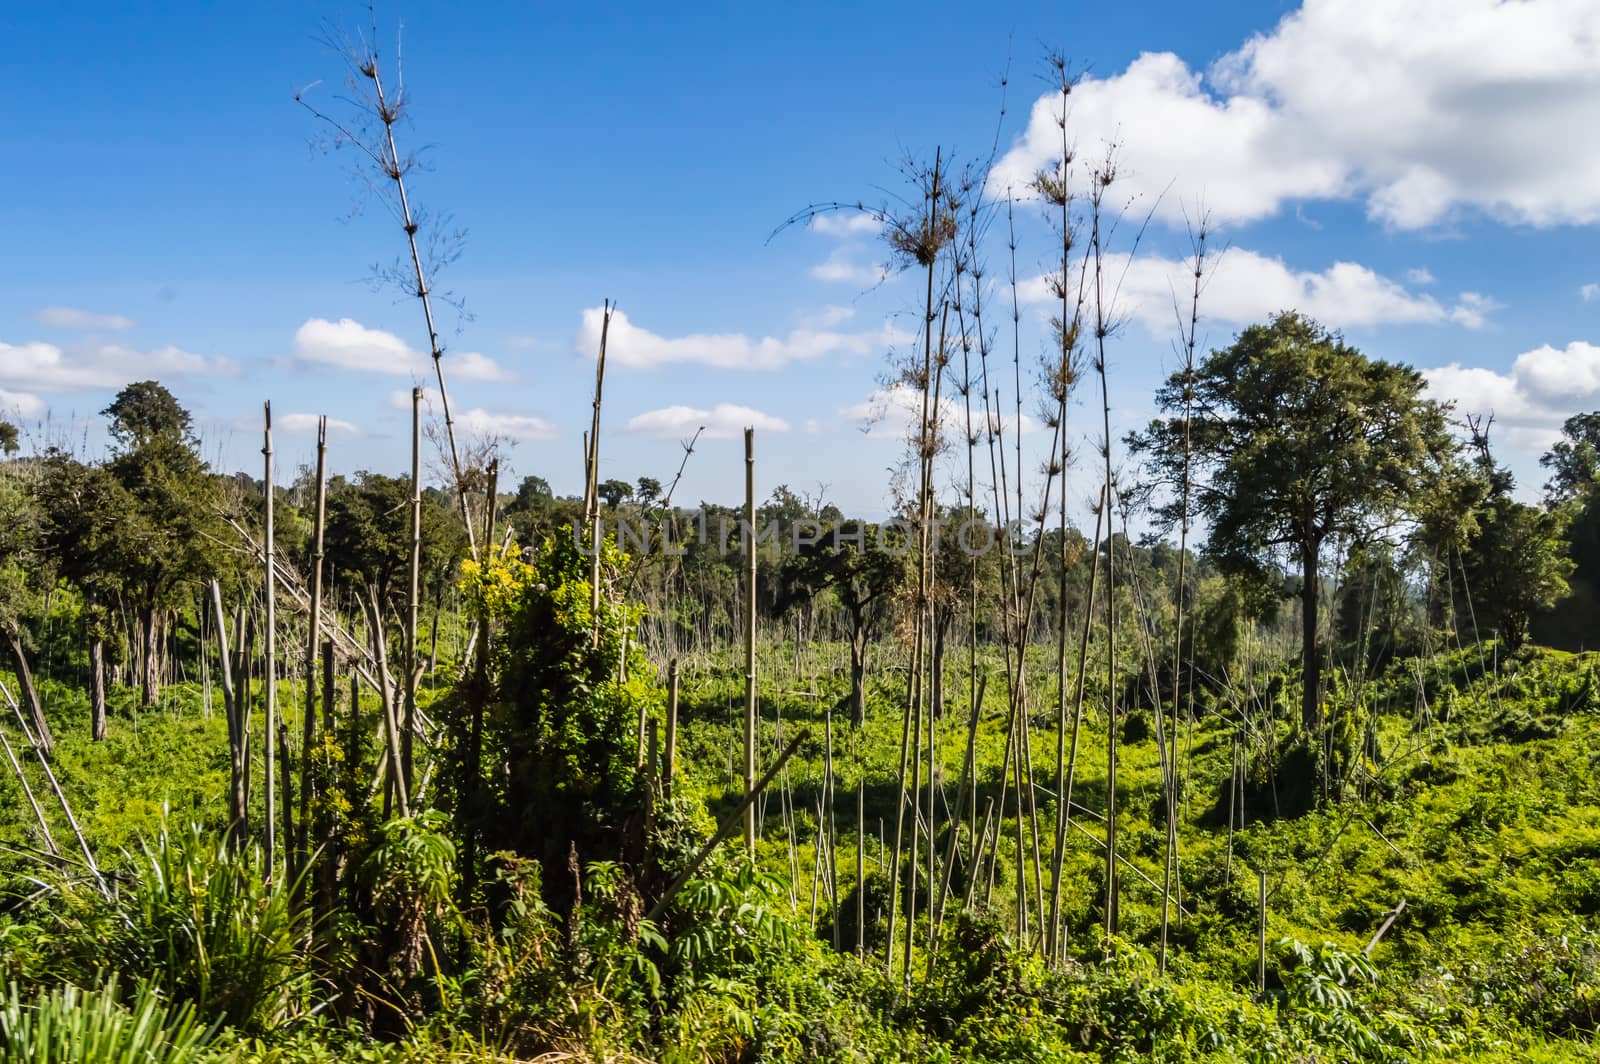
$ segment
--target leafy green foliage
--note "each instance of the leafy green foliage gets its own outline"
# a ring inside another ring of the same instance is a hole
[[[0,1002],[0,1057],[11,1064],[59,1064],[66,1061],[135,1062],[142,1064],[182,1064],[203,1060],[220,1064],[233,1058],[231,1054],[204,1051],[213,1033],[197,1025],[192,1005],[171,1007],[149,986],[138,986],[125,1006],[115,976],[102,987],[88,991],[72,985],[42,990],[26,998],[14,982]]]
[[[271,878],[258,848],[234,854],[226,843],[196,827],[169,829],[167,825],[129,854],[108,898],[77,874],[63,871],[44,880],[48,929],[35,944],[41,969],[66,982],[89,987],[113,975],[148,983],[169,1000],[192,1004],[201,1016],[244,1029],[265,1030],[301,1014],[313,976],[306,963],[311,928],[298,885],[280,875]]]

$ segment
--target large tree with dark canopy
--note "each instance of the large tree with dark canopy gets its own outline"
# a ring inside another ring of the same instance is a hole
[[[64,451],[53,448],[46,454],[37,486],[43,544],[53,558],[59,574],[83,593],[83,608],[80,619],[89,642],[90,660],[91,734],[96,742],[106,738],[105,644],[111,625],[111,606],[117,594],[121,574],[133,572],[141,563],[124,532],[139,525],[127,519],[136,509],[132,497],[106,467],[83,463]]]
[[[131,500],[118,535],[128,567],[120,575],[120,585],[137,612],[140,630],[139,670],[144,704],[153,705],[159,696],[161,678],[161,635],[168,611],[178,604],[180,589],[214,572],[220,543],[218,486],[201,457],[189,414],[166,388],[153,380],[125,386],[105,410],[114,447],[108,470]]]
[[[868,645],[888,613],[891,596],[906,574],[904,538],[884,528],[853,520],[839,523],[813,541],[800,544],[798,552],[783,568],[780,577],[779,609],[786,609],[830,590],[849,620],[851,690],[850,701],[852,724],[859,728],[865,721],[866,656]]]
[[[1323,548],[1332,538],[1353,544],[1379,537],[1396,526],[1457,449],[1447,430],[1445,407],[1422,397],[1424,377],[1409,366],[1371,359],[1303,315],[1289,311],[1242,332],[1230,347],[1214,352],[1192,371],[1175,373],[1158,392],[1158,405],[1166,415],[1130,440],[1136,450],[1149,456],[1157,475],[1177,483],[1185,456],[1185,404],[1192,394],[1192,504],[1211,527],[1209,550],[1224,570],[1247,571],[1286,558],[1300,573],[1303,632],[1301,717],[1305,728],[1318,727],[1321,655],[1317,634]],[[1167,504],[1163,516],[1176,520],[1175,502]]]

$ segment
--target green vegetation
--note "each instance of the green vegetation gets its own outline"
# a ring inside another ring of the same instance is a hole
[[[1599,413],[1569,420],[1544,506],[1519,501],[1473,412],[1464,447],[1411,368],[1371,357],[1291,311],[1197,360],[1193,333],[1206,258],[1200,225],[1184,364],[1158,397],[1164,417],[1130,440],[1143,490],[1129,488],[1113,457],[1105,266],[1117,228],[1102,213],[1115,154],[1082,174],[1068,151],[1066,62],[1059,60],[1063,156],[1033,182],[1063,250],[1049,289],[1062,303],[1038,375],[1050,451],[1037,473],[1023,462],[1020,342],[1006,368],[984,317],[983,232],[1020,205],[987,201],[985,166],[911,165],[908,203],[874,211],[897,262],[925,280],[921,336],[894,368],[921,405],[889,519],[871,523],[779,486],[764,504],[676,506],[673,481],[601,479],[602,339],[581,498],[557,498],[539,475],[501,493],[498,448],[442,427],[448,484],[424,486],[416,421],[408,475],[327,476],[322,432],[316,469],[280,486],[267,421],[262,480],[210,469],[185,408],[157,381],[128,385],[105,410],[113,447],[102,463],[52,449],[22,455],[19,432],[0,423],[0,714],[0,1061],[1271,1061],[1571,1060],[1597,1056],[1600,996],[1600,654],[1587,647],[1600,579]],[[344,142],[365,129],[375,187],[393,190],[442,393],[445,369],[389,100],[375,55],[360,54],[349,99],[365,122],[334,124]],[[1087,359],[1101,388],[1094,532],[1068,522],[1072,393]]]

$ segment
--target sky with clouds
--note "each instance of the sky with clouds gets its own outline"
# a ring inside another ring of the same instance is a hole
[[[672,478],[685,440],[704,427],[678,499],[732,501],[742,492],[742,428],[757,428],[759,490],[783,483],[862,513],[881,513],[914,409],[888,364],[917,341],[922,282],[885,266],[890,255],[871,219],[842,213],[779,228],[812,201],[887,202],[907,192],[897,166],[905,156],[996,157],[988,192],[1015,202],[1018,344],[1032,377],[1052,301],[1046,281],[1052,235],[1022,187],[1060,147],[1043,50],[1061,47],[1079,72],[1068,127],[1080,159],[1099,159],[1115,141],[1122,224],[1111,245],[1119,328],[1109,353],[1115,433],[1144,424],[1155,386],[1174,368],[1174,292],[1186,288],[1188,226],[1202,208],[1211,216],[1214,266],[1201,301],[1201,343],[1214,347],[1282,308],[1306,311],[1369,353],[1423,369],[1434,395],[1495,419],[1495,443],[1530,497],[1542,481],[1537,461],[1568,414],[1600,408],[1600,140],[1600,3],[1595,0],[1310,0],[1304,3],[1137,4],[1092,13],[1051,4],[830,6],[622,5],[582,13],[524,5],[382,5],[378,39],[392,56],[399,26],[410,111],[398,134],[422,154],[413,199],[465,242],[437,283],[451,405],[461,427],[505,439],[515,475],[541,474],[562,494],[579,490],[603,300],[612,299],[602,445],[603,476]],[[125,382],[158,377],[195,413],[209,456],[227,468],[256,468],[261,401],[273,401],[284,480],[311,455],[315,414],[330,416],[336,469],[406,469],[412,385],[434,386],[418,304],[374,280],[404,249],[400,230],[293,97],[337,107],[342,68],[326,37],[366,28],[364,8],[294,2],[272,5],[9,5],[0,13],[3,179],[0,225],[12,254],[0,298],[0,410],[24,422],[30,441],[102,449],[101,408]],[[1009,312],[1005,231],[990,228],[987,284]],[[1079,404],[1069,417],[1075,452],[1093,454],[1098,412]],[[1019,422],[1032,449],[1047,442],[1031,406]]]

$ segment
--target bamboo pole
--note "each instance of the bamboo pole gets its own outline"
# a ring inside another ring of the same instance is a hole
[[[754,428],[746,428],[744,437],[745,447],[745,504],[746,536],[745,667],[744,744],[744,783],[747,796],[751,799],[745,806],[745,839],[747,855],[753,859],[757,827],[755,815],[754,790],[756,771],[756,678],[755,654],[756,634],[756,511],[754,481]]]
[[[276,854],[277,798],[274,771],[276,760],[277,719],[275,702],[276,674],[275,614],[276,580],[274,521],[274,468],[270,400],[264,403],[264,524],[264,575],[265,625],[263,678],[265,740],[264,753],[264,849],[269,874]]]
[[[1115,565],[1111,542],[1114,536],[1114,526],[1109,513],[1113,480],[1108,376],[1105,340],[1111,330],[1104,287],[1101,218],[1101,202],[1111,176],[1107,170],[1094,174],[1091,239],[1094,260],[1096,359],[1095,364],[1101,384],[1104,473],[1107,542],[1105,611],[1107,646],[1107,796],[1104,915],[1104,931],[1109,937],[1117,932],[1116,879],[1116,815],[1117,757]]]
[[[594,644],[598,647],[600,638],[600,557],[603,538],[599,523],[598,470],[599,438],[608,332],[613,309],[608,299],[604,303],[592,409],[592,426],[585,439],[585,516],[589,527],[591,552],[591,615],[594,620]]]
[[[0,680],[0,690],[33,749],[48,784],[63,812],[84,856],[86,864],[96,882],[103,897],[110,898],[111,893],[101,873],[73,811],[50,764],[49,758],[41,743],[33,734],[17,700],[4,682]]]
[[[302,762],[299,855],[302,866],[308,861],[311,848],[310,811],[312,796],[312,754],[315,731],[316,689],[315,677],[317,656],[321,638],[321,616],[323,591],[324,535],[326,508],[326,455],[327,419],[324,415],[318,421],[316,475],[317,480],[315,510],[314,547],[305,667],[304,715],[302,733]]]
[[[865,873],[864,866],[865,832],[864,798],[865,792],[865,774],[863,774],[857,789],[856,902],[856,954],[858,961],[864,960],[865,930]]]
[[[666,799],[671,801],[676,762],[677,729],[679,702],[680,671],[678,658],[673,658],[669,665],[669,681],[665,745],[665,762],[663,778],[663,792]]]
[[[411,473],[409,579],[404,656],[404,717],[402,734],[400,771],[409,792],[413,777],[413,734],[416,727],[418,670],[417,635],[420,592],[421,542],[422,536],[421,513],[421,411],[422,389],[414,386],[412,393]]]
[[[754,803],[757,796],[783,768],[809,734],[806,729],[801,729],[790,742],[783,752],[741,800],[740,804],[720,824],[717,831],[671,883],[647,913],[645,919],[652,922],[661,914],[683,886],[696,873],[717,846],[737,832],[746,812]]]
[[[1258,871],[1258,903],[1259,907],[1258,924],[1258,940],[1257,989],[1259,994],[1264,994],[1266,987],[1266,955],[1267,909],[1268,896],[1266,871]]]
[[[247,708],[234,686],[232,668],[232,652],[228,645],[226,621],[223,609],[219,582],[214,577],[210,582],[211,598],[216,620],[215,626],[220,660],[220,676],[230,748],[229,832],[241,843],[248,834],[248,721]],[[243,627],[241,623],[239,637],[243,640]]]
[[[3,744],[6,755],[39,825],[50,854],[55,857],[60,857],[60,852],[41,808],[3,729],[0,729],[0,744]]]

